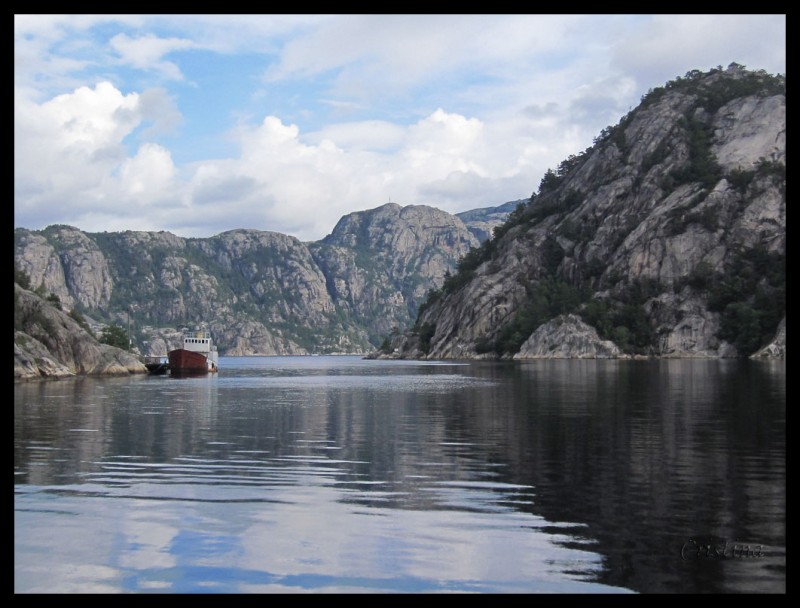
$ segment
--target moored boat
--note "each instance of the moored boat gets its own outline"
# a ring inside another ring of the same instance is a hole
[[[217,349],[212,340],[210,332],[205,329],[197,329],[193,330],[183,329],[183,347],[168,352],[168,367],[171,375],[181,375],[214,373],[218,371],[218,356]]]
[[[150,374],[155,375],[162,375],[166,373],[169,368],[169,360],[167,355],[149,355],[144,357],[144,364]]]

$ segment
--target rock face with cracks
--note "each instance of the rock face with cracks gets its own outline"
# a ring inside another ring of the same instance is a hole
[[[285,234],[251,229],[232,230],[209,238],[182,238],[166,232],[87,233],[63,224],[36,231],[19,228],[15,232],[15,267],[29,277],[32,289],[57,297],[65,311],[77,310],[97,327],[112,323],[131,328],[134,341],[142,353],[163,354],[181,344],[181,327],[207,323],[222,355],[285,355],[313,353],[365,353],[371,351],[390,330],[409,326],[428,291],[440,287],[446,275],[455,271],[458,259],[481,242],[477,236],[502,222],[512,205],[473,210],[466,221],[433,207],[389,204],[371,210],[356,212],[343,217],[330,235],[318,242],[305,243]]]
[[[523,344],[520,351],[513,357],[517,359],[554,358],[588,358],[592,359],[603,358],[619,358],[623,353],[612,341],[600,339],[595,329],[583,322],[577,315],[560,315],[560,316],[539,326],[534,332]]]
[[[148,371],[134,354],[106,344],[101,344],[74,319],[34,293],[15,285],[14,300],[15,311],[14,360],[14,380],[69,377],[79,375],[99,375],[141,373]]]
[[[618,125],[605,129],[591,147],[547,173],[531,199],[460,265],[460,272],[422,304],[414,327],[401,336],[395,335],[376,356],[419,358],[570,357],[633,355],[679,357],[785,356],[785,253],[786,241],[785,134],[786,116],[785,79],[732,64],[726,69],[691,73],[650,92]]]
[[[455,215],[430,207],[389,205],[345,215],[326,238],[309,244],[279,233],[248,229],[234,230],[208,238],[183,238],[164,232],[87,233],[63,224],[40,230],[15,229],[15,267],[28,277],[31,289],[58,301],[64,312],[79,312],[95,330],[109,323],[130,327],[134,343],[144,353],[163,354],[179,345],[181,327],[207,323],[223,355],[375,352],[373,356],[435,358],[516,358],[548,356],[785,357],[785,259],[786,237],[785,152],[785,78],[730,65],[726,70],[696,71],[649,92],[637,108],[598,135],[594,145],[548,172],[531,199]],[[96,352],[64,328],[75,319],[63,313],[45,324],[64,340],[62,346],[49,342],[48,331],[15,331],[15,371],[52,375],[137,369],[124,355]],[[36,295],[24,289],[14,304]],[[41,315],[26,309],[28,321]]]

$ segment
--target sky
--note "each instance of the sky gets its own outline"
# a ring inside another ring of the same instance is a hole
[[[208,237],[239,228],[277,231],[308,242],[327,236],[343,215],[388,204],[432,206],[454,213],[530,197],[546,171],[589,147],[603,128],[617,123],[649,90],[697,68],[704,71],[733,62],[774,74],[786,72],[786,15],[632,15],[506,15],[286,15],[64,15],[16,14],[14,22],[14,226],[37,230],[52,224],[68,224],[85,231],[164,230],[183,237]]]

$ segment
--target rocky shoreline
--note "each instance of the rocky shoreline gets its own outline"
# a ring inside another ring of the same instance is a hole
[[[76,376],[115,375],[146,373],[147,369],[135,354],[109,345],[100,343],[73,318],[37,295],[15,284],[14,381],[67,378]]]

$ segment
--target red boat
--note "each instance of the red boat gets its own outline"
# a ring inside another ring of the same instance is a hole
[[[183,348],[173,350],[168,353],[170,375],[206,374],[218,371],[218,355],[216,347],[212,341],[210,333],[204,329],[199,329],[192,331],[184,329],[183,336]]]

